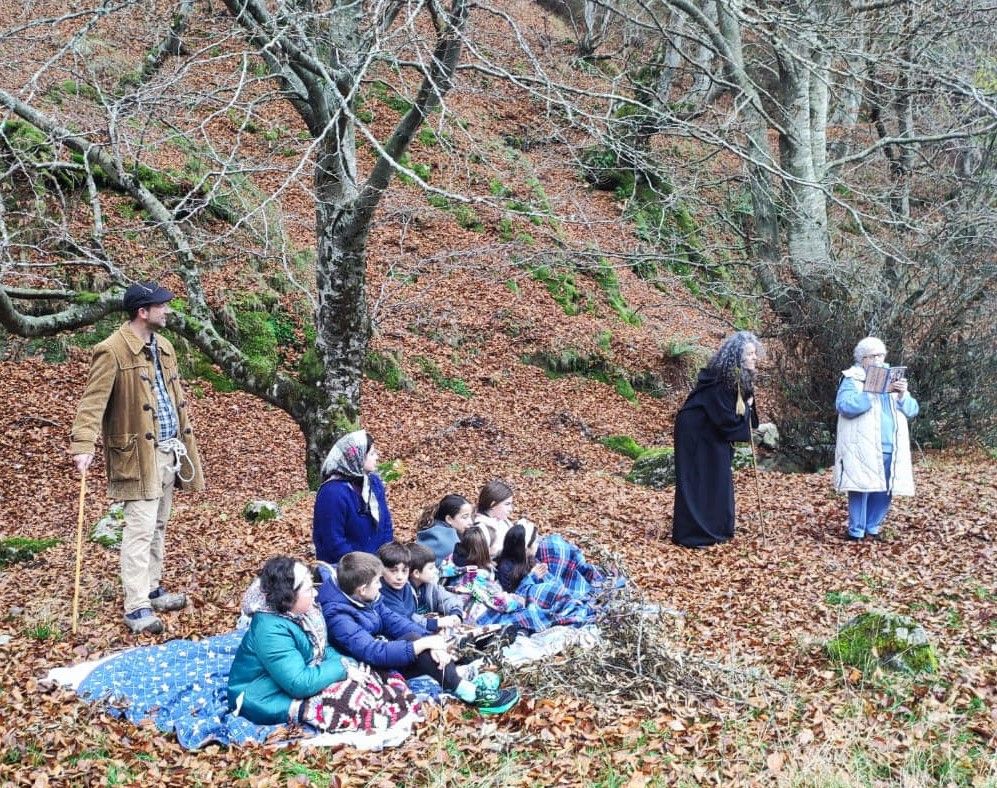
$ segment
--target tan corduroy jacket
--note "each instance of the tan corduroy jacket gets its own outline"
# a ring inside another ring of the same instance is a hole
[[[70,455],[94,453],[97,435],[103,433],[108,483],[108,495],[115,500],[144,500],[158,498],[162,493],[158,477],[156,457],[155,390],[155,373],[151,356],[145,351],[143,342],[126,323],[108,338],[95,346],[88,381],[71,430]],[[181,388],[174,347],[161,335],[157,335],[160,363],[168,391],[175,405],[178,418],[178,436],[186,447],[190,463],[183,461],[180,474],[189,478],[193,467],[193,479],[186,483],[177,478],[177,487],[198,491],[204,489],[204,478],[185,399]]]

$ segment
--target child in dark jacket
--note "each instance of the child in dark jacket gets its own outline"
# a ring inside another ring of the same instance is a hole
[[[482,686],[462,678],[458,673],[443,637],[437,634],[431,636],[425,628],[389,609],[381,599],[381,581],[383,566],[377,556],[352,551],[341,558],[334,577],[325,570],[318,598],[326,623],[330,641],[344,653],[381,670],[397,670],[408,678],[424,675],[434,678],[446,690],[465,702],[474,705],[483,713],[502,713],[517,703],[520,695],[516,689],[500,689],[496,686]]]
[[[420,609],[416,590],[410,582],[410,570],[411,550],[416,547],[429,553],[429,561],[436,563],[432,550],[418,545],[407,546],[395,540],[379,547],[377,554],[384,568],[381,595],[384,605],[397,614],[422,626],[431,634],[461,624],[462,616],[445,613],[438,617],[426,614],[442,612],[435,609]],[[455,607],[462,613],[462,609],[458,602]]]
[[[516,593],[521,582],[528,574],[536,581],[541,581],[547,574],[547,565],[537,562],[535,557],[538,546],[537,528],[529,520],[521,520],[511,527],[505,535],[502,551],[496,564],[496,577],[505,592]]]
[[[408,580],[416,600],[416,615],[437,614],[439,622],[452,621],[455,626],[464,620],[464,608],[460,597],[442,588],[439,584],[439,570],[436,564],[433,550],[421,544],[415,543],[409,545]]]

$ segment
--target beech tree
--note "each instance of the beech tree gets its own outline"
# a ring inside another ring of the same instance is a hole
[[[504,75],[552,106],[563,124],[601,140],[602,149],[583,156],[594,182],[624,188],[633,203],[657,203],[661,232],[650,239],[657,246],[635,249],[634,261],[664,250],[663,237],[680,238],[673,264],[697,267],[715,292],[763,299],[779,320],[767,330],[780,336],[788,352],[782,360],[795,429],[809,434],[830,420],[828,402],[854,341],[870,332],[885,337],[894,361],[909,364],[937,432],[955,436],[981,430],[997,441],[995,368],[984,350],[996,339],[991,316],[997,301],[994,147],[997,136],[997,78],[991,8],[983,1],[829,0],[813,3],[736,0],[634,2],[602,0],[596,4],[613,15],[596,52],[602,81],[592,68],[587,86],[552,80],[542,53],[535,51],[531,75]],[[695,222],[680,216],[683,211],[720,230],[713,238],[740,236],[740,248],[691,249]],[[718,157],[732,164],[726,173],[710,174],[709,161]],[[687,144],[686,162],[669,153],[675,140]],[[626,181],[605,173],[613,168],[631,173]]]
[[[26,6],[26,20],[0,31],[0,50],[7,58],[0,80],[0,168],[0,322],[9,332],[30,338],[87,326],[119,307],[123,288],[134,279],[176,271],[186,293],[169,325],[246,390],[289,412],[305,435],[309,471],[314,475],[334,439],[358,420],[362,374],[370,333],[366,286],[366,246],[374,212],[395,172],[420,179],[400,163],[412,138],[450,90],[468,18],[468,0],[344,3],[224,0],[225,14],[182,0],[167,18],[159,7],[125,1],[77,5],[45,18]],[[260,275],[283,270],[271,286],[298,289],[313,307],[296,365],[289,367],[252,351],[262,326],[253,308],[209,295],[216,269],[235,258]],[[385,138],[378,138],[363,106],[365,87],[378,92],[401,113]],[[295,217],[279,213],[276,203],[302,196],[298,220],[315,205],[310,244],[294,243]],[[300,119],[307,131],[303,156],[276,148],[292,132],[271,119],[282,112]],[[315,286],[301,281],[295,255],[308,255],[314,249]],[[255,153],[261,139],[275,143],[264,157]],[[149,29],[160,29],[157,41],[135,40]],[[358,155],[358,141],[370,151],[363,162]]]

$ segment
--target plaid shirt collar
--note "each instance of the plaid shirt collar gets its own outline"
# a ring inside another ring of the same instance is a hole
[[[154,333],[150,341],[146,344],[152,359],[155,372],[153,386],[156,399],[156,409],[155,416],[157,427],[157,440],[161,443],[166,440],[177,436],[178,428],[178,419],[175,406],[169,394],[160,363],[158,344]]]

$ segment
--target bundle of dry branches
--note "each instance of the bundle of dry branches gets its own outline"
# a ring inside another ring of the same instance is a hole
[[[759,669],[727,664],[683,652],[670,641],[682,625],[683,614],[648,602],[641,589],[630,581],[618,588],[608,583],[594,601],[601,641],[594,649],[575,644],[553,659],[535,661],[516,670],[516,682],[540,696],[570,695],[584,699],[596,707],[658,712],[666,703],[692,704],[712,700],[724,705],[764,707],[784,702],[789,692]],[[619,556],[591,543],[585,550],[612,574],[623,577]]]

